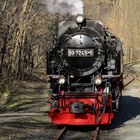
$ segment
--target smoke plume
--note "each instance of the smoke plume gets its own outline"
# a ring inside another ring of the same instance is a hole
[[[83,1],[81,0],[43,0],[43,2],[46,6],[48,10],[48,12],[49,12],[53,14],[54,14],[58,13],[63,15],[66,14],[76,15],[79,14],[83,14]]]

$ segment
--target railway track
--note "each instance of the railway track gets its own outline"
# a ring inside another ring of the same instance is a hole
[[[134,81],[138,78],[138,74],[134,74],[132,75],[128,75],[130,76],[130,80],[126,83],[123,85],[123,89],[124,88]],[[125,80],[128,76],[124,78]]]
[[[77,140],[76,136],[75,138],[73,137],[74,133],[77,133],[80,131],[78,129],[76,132],[74,131],[70,131],[68,127],[67,126],[63,126],[65,127],[61,128],[61,130],[59,131],[57,136],[55,140],[65,140],[68,138],[64,138],[67,137],[67,134],[71,133],[71,137],[70,139],[70,135],[68,139],[72,140],[72,139]],[[100,126],[96,126],[98,127],[94,128],[94,130],[90,130],[90,131],[91,132],[87,131],[87,136],[88,140],[97,140],[99,135],[100,130]],[[82,138],[80,138],[80,140],[82,140]],[[83,140],[85,139],[84,137]],[[78,139],[79,140],[79,137]]]
[[[124,80],[128,78],[129,79],[123,86],[123,88],[127,87],[129,84],[136,80],[140,81],[140,73],[133,69],[133,66],[139,63],[140,63],[140,61],[136,61],[132,62],[124,64],[124,71],[128,72],[127,73],[123,78]]]

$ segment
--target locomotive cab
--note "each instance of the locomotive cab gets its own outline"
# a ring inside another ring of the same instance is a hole
[[[56,46],[48,51],[47,59],[47,71],[50,76],[50,88],[52,89],[51,100],[51,109],[49,115],[54,123],[60,124],[77,125],[81,125],[110,124],[114,116],[114,111],[118,111],[119,98],[121,94],[122,82],[122,44],[120,40],[110,32],[106,30],[104,26],[101,22],[85,19],[82,15],[78,15],[75,21],[64,21],[59,24],[58,31]]]

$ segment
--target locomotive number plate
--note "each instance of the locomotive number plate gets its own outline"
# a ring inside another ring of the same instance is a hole
[[[94,55],[94,49],[68,49],[68,57],[93,57]]]

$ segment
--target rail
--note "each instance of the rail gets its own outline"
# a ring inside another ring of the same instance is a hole
[[[67,127],[65,125],[60,131],[58,134],[57,138],[55,139],[57,140],[61,140],[62,139],[64,135],[67,130]]]
[[[100,128],[100,126],[97,126],[95,130],[93,132],[91,138],[93,140],[97,140],[99,134]]]

